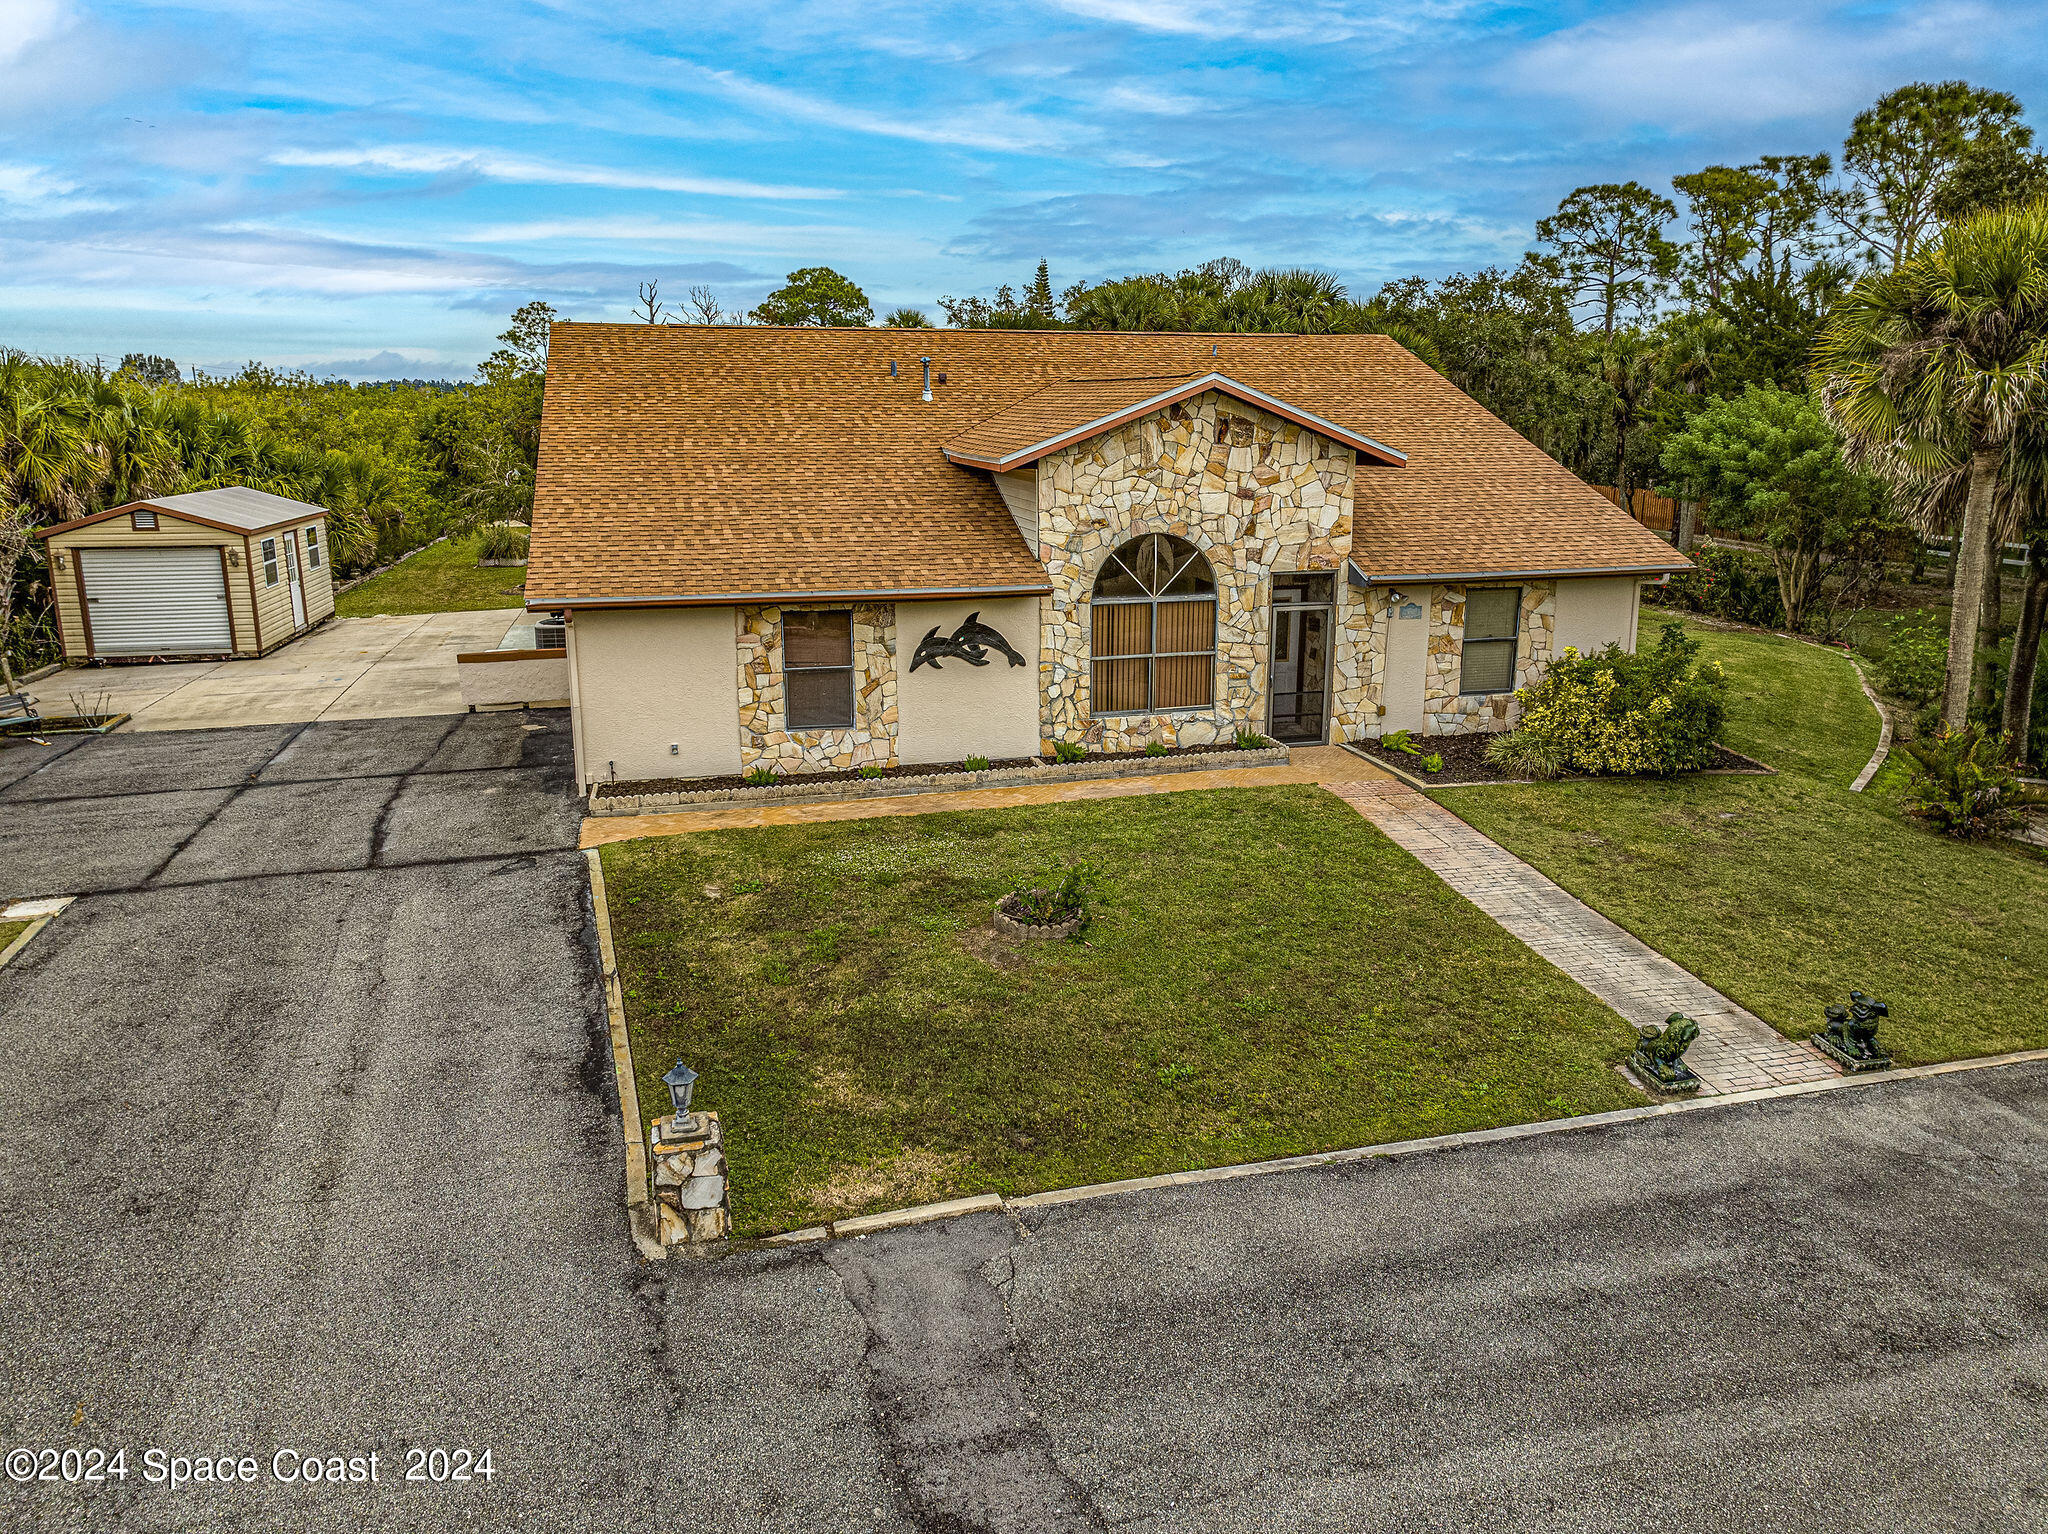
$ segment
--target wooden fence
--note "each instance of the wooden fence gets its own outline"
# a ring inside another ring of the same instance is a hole
[[[1669,539],[1675,536],[1678,504],[1674,499],[1657,495],[1644,488],[1637,488],[1631,492],[1629,510],[1639,523]],[[1618,488],[1608,486],[1593,486],[1596,492],[1617,506],[1622,505]]]

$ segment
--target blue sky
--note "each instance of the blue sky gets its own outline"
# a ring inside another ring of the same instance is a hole
[[[251,358],[361,376],[467,373],[515,305],[538,295],[575,318],[626,318],[644,277],[676,297],[699,282],[744,309],[798,265],[833,264],[885,308],[1022,280],[1043,255],[1058,285],[1232,255],[1253,264],[1320,265],[1367,297],[1383,280],[1516,260],[1535,220],[1576,184],[1635,178],[1667,190],[1672,174],[1768,152],[1836,150],[1852,114],[1893,85],[1960,76],[2048,107],[2048,5],[1977,0],[1846,4],[1745,0],[1543,5],[1459,0],[1027,0],[1001,5],[811,3],[654,5],[520,0],[201,0],[160,4],[0,0],[0,344],[86,355],[148,350],[211,368]]]

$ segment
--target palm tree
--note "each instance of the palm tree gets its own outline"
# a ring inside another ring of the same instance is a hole
[[[10,657],[17,567],[32,546],[36,528],[85,509],[98,466],[86,415],[78,395],[50,370],[20,352],[0,352],[0,689],[12,693],[16,688]]]
[[[1617,466],[1616,479],[1621,508],[1633,514],[1628,459],[1629,437],[1648,406],[1656,388],[1661,354],[1656,344],[1640,332],[1622,330],[1604,339],[1597,356],[1598,375],[1608,390],[1611,415],[1616,435]]]
[[[1893,273],[1864,277],[1840,301],[1815,347],[1814,375],[1829,415],[1846,436],[1870,445],[1914,473],[1930,476],[1967,466],[1967,490],[1959,535],[1942,717],[1951,731],[1967,727],[1978,658],[1978,632],[2000,466],[2007,443],[2028,411],[2048,407],[2048,202],[1984,213],[1949,227],[1940,239]]]

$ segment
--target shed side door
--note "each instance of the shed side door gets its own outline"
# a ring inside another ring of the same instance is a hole
[[[73,552],[80,562],[96,655],[223,654],[233,649],[226,591],[218,548],[208,546],[175,548],[87,548]]]

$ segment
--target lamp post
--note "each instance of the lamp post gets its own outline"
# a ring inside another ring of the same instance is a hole
[[[674,1067],[661,1078],[670,1092],[674,1121],[671,1132],[679,1136],[693,1125],[689,1107],[698,1074],[679,1059]]]

